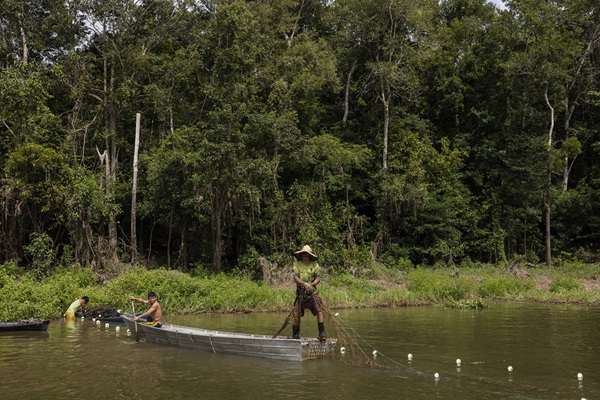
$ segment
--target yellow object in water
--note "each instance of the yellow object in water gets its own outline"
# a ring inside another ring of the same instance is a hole
[[[71,312],[67,311],[65,314],[65,318],[68,320],[75,320],[75,314]]]

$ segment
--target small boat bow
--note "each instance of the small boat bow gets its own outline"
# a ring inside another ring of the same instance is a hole
[[[0,321],[0,332],[30,331],[46,331],[49,325],[50,321],[37,318],[32,318],[19,321]]]

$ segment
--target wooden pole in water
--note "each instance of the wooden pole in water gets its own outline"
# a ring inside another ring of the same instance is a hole
[[[135,319],[136,315],[134,303],[134,300],[131,300],[132,307],[133,313],[134,322],[136,337],[136,342],[139,342],[138,331],[137,322]]]

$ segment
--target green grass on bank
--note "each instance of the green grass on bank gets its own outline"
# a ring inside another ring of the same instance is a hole
[[[196,276],[163,269],[147,270],[142,268],[132,269],[104,283],[91,269],[67,268],[58,269],[50,276],[42,279],[23,272],[13,263],[5,263],[0,265],[0,320],[14,320],[31,317],[52,318],[61,316],[72,301],[84,295],[90,296],[90,306],[102,304],[128,310],[132,307],[128,296],[145,297],[149,290],[157,292],[166,314],[251,311],[288,311],[295,296],[293,283],[283,287],[271,287],[263,283],[232,275]],[[346,308],[423,305],[431,304],[455,307],[483,308],[490,299],[518,301],[564,302],[600,305],[600,265],[572,263],[557,268],[529,267],[523,276],[517,277],[504,268],[489,266],[479,268],[441,269],[419,268],[402,271],[381,269],[378,279],[360,279],[348,275],[324,276],[320,291],[325,302],[330,308]]]

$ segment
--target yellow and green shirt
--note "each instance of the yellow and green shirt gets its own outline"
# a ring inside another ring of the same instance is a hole
[[[319,264],[315,261],[311,261],[310,263],[306,264],[300,261],[293,262],[293,269],[294,275],[298,276],[301,280],[305,282],[312,283],[316,277],[320,276],[320,268]]]

